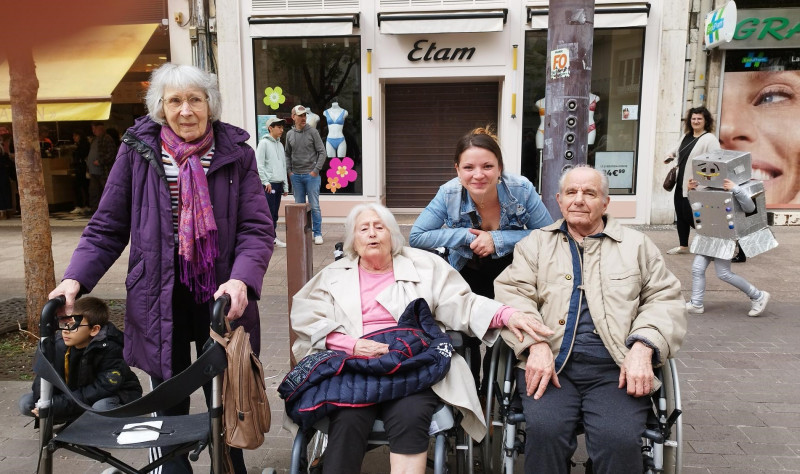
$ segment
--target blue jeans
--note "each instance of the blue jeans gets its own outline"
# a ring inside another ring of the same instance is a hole
[[[294,197],[296,203],[306,203],[306,195],[311,207],[312,219],[312,232],[314,237],[322,235],[321,226],[321,212],[319,203],[319,199],[321,180],[320,176],[313,177],[309,174],[301,174],[293,173],[290,178],[292,183]]]

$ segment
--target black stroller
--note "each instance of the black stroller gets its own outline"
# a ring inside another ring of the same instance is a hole
[[[40,399],[38,404],[40,417],[40,445],[38,474],[49,474],[53,473],[53,453],[58,449],[63,448],[112,466],[118,471],[130,474],[149,472],[169,460],[188,453],[190,460],[195,461],[206,447],[210,448],[212,473],[223,473],[222,375],[227,366],[225,349],[210,338],[202,355],[184,371],[161,384],[154,390],[137,400],[115,409],[101,412],[95,411],[78,400],[72,399],[86,410],[79,418],[54,433],[51,405],[53,385],[66,394],[72,393],[53,367],[56,312],[65,302],[62,296],[47,302],[42,312],[40,326],[40,341],[33,370],[41,377]],[[172,406],[212,380],[211,408],[209,412],[182,416],[153,417],[149,415],[166,407]],[[156,447],[165,448],[172,447],[171,451],[140,469],[136,469],[110,454],[107,449],[147,449]],[[226,294],[215,302],[211,318],[211,329],[223,336],[225,330],[225,309],[230,301]],[[131,444],[118,444],[118,437],[125,432],[154,431],[159,435],[155,440]],[[161,427],[146,426],[141,423],[161,421]]]

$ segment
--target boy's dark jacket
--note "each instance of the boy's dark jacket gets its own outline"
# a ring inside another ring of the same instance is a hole
[[[74,396],[90,406],[102,399],[117,395],[123,405],[142,396],[142,389],[138,379],[123,359],[123,334],[113,323],[108,322],[83,350],[77,350],[73,347],[70,352],[68,385],[72,390]],[[69,398],[54,387],[53,398],[54,413],[59,417],[80,414],[84,411]],[[64,360],[67,349],[60,331],[56,331],[54,368],[64,380]],[[40,391],[40,377],[36,376],[33,386],[34,400],[38,400]]]

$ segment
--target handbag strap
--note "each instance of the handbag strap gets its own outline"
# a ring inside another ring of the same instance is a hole
[[[224,318],[226,331],[224,336],[222,336],[212,329],[210,331],[210,337],[224,348],[227,348],[228,342],[229,342],[232,331],[230,324],[227,318]]]
[[[688,147],[693,145],[703,136],[709,132],[704,132],[704,133],[697,137],[695,137],[693,141],[678,150],[678,156],[680,156],[681,152]],[[683,165],[688,159],[688,154],[684,159],[677,164],[676,167],[677,168]]]

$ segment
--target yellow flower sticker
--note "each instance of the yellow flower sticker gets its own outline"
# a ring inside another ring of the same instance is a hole
[[[277,87],[273,88],[268,86],[265,90],[265,96],[263,102],[273,110],[277,110],[280,104],[283,104],[285,101],[285,97],[282,93],[282,87]]]

